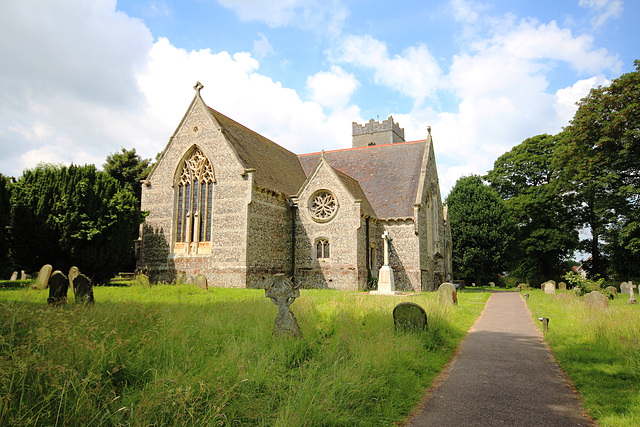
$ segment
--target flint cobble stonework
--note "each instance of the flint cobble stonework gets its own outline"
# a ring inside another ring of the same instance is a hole
[[[440,197],[436,167],[430,137],[418,145],[422,157],[408,162],[422,167],[413,172],[408,182],[418,187],[406,189],[407,195],[389,194],[390,199],[370,192],[385,188],[385,170],[378,170],[379,182],[360,182],[353,176],[364,176],[358,162],[339,171],[321,156],[314,169],[305,172],[298,157],[206,106],[200,97],[200,87],[196,86],[197,94],[148,178],[143,184],[142,209],[150,212],[141,228],[142,242],[137,269],[147,272],[152,280],[169,282],[181,277],[193,278],[199,274],[204,275],[211,287],[240,287],[263,288],[275,274],[282,273],[292,277],[297,287],[365,290],[370,280],[376,277],[384,259],[382,234],[386,231],[390,234],[390,265],[394,271],[396,290],[423,291],[434,290],[442,281],[451,279],[450,234]],[[363,126],[354,124],[354,150],[366,150],[370,143],[391,145],[377,150],[375,167],[384,167],[384,155],[401,156],[393,153],[393,147],[404,144],[404,131],[390,118],[382,123],[371,122]],[[196,156],[210,166],[211,193],[207,196],[204,184],[193,181],[201,196],[181,181],[184,165]],[[336,202],[335,213],[320,220],[312,214],[312,204],[317,194],[330,194]],[[326,241],[330,256],[318,257],[318,240]],[[377,211],[408,212],[404,216],[378,217]],[[401,199],[410,208],[394,209],[385,206]],[[388,171],[390,180],[405,173],[402,166]],[[206,227],[210,227],[210,237],[204,238]],[[211,222],[205,221],[208,208]],[[188,209],[184,201],[193,199]]]

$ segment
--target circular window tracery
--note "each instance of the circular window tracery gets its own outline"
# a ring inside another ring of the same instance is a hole
[[[318,221],[328,221],[334,216],[338,208],[338,204],[336,199],[330,191],[323,190],[316,193],[311,197],[309,205],[309,210],[313,218]]]

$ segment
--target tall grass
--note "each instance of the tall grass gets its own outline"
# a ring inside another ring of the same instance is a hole
[[[593,308],[585,305],[582,298],[568,292],[550,296],[539,290],[530,290],[529,306],[534,318],[545,316],[550,318],[549,330],[545,336],[557,361],[569,376],[584,399],[585,406],[590,415],[603,426],[640,426],[640,305],[627,305],[629,296],[622,294],[617,300],[612,300],[607,308]]]
[[[187,285],[173,286],[94,288],[95,307],[76,306],[72,300],[64,307],[46,307],[47,292],[24,289],[0,291],[0,425],[266,425],[272,426],[389,425],[402,420],[421,398],[424,391],[449,358],[482,309],[489,294],[461,293],[458,307],[446,308],[438,306],[435,294],[422,294],[403,299],[325,290],[303,290],[299,299],[291,306],[305,335],[303,339],[273,338],[272,329],[277,307],[264,297],[264,291],[220,289],[206,291]],[[396,303],[407,300],[421,304],[428,313],[429,331],[422,333],[395,333],[391,313]]]

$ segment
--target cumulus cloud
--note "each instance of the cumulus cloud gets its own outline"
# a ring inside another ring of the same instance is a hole
[[[331,58],[335,61],[372,69],[374,73],[375,83],[393,88],[405,96],[413,99],[417,105],[421,105],[429,97],[433,97],[440,82],[441,71],[437,61],[430,52],[427,46],[423,44],[406,48],[401,55],[390,56],[386,44],[368,35],[362,36],[349,35],[342,38],[335,49],[329,53]]]
[[[329,72],[320,72],[307,78],[307,88],[310,93],[310,98],[314,101],[325,107],[334,109],[344,107],[349,102],[352,95],[359,85],[354,75],[346,72],[341,67],[333,65]]]
[[[568,124],[575,114],[577,107],[576,103],[588,95],[589,91],[593,88],[603,85],[604,86],[608,85],[611,82],[602,76],[596,76],[588,79],[579,80],[571,86],[558,90],[555,95],[556,99],[555,106],[559,121],[565,124]]]
[[[292,26],[317,32],[327,32],[331,34],[337,34],[341,31],[349,10],[343,5],[341,0],[217,0],[221,5],[235,12],[242,21],[256,21],[263,22],[273,28],[280,27]]]

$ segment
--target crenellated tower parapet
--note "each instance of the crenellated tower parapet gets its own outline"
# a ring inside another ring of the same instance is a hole
[[[394,122],[393,117],[389,116],[387,120],[379,122],[372,119],[367,123],[363,125],[353,122],[352,125],[352,137],[353,147],[361,147],[373,145],[380,145],[401,142],[405,142],[404,129]]]

